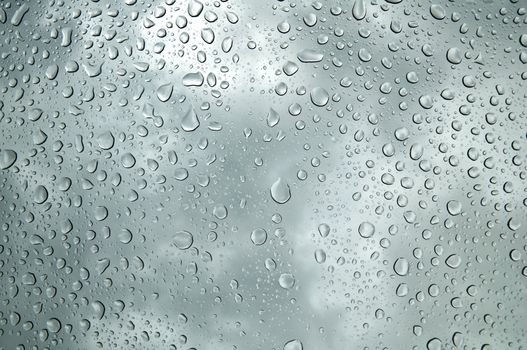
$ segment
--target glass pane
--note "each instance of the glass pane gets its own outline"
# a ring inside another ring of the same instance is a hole
[[[165,349],[176,350],[523,349],[527,346],[526,135],[527,3],[523,0],[492,1],[402,0],[299,1],[225,0],[5,0],[0,7],[0,349]]]

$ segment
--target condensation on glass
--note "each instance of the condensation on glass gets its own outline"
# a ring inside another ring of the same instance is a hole
[[[0,349],[168,349],[172,350],[457,349],[524,349],[527,345],[527,240],[527,166],[527,3],[522,0],[447,1],[441,0],[260,1],[206,0],[5,0],[0,3]]]

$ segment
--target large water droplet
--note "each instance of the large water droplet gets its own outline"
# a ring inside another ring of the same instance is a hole
[[[444,9],[441,5],[437,4],[432,4],[430,7],[430,12],[432,16],[436,19],[441,20],[445,18],[446,14]]]
[[[56,333],[60,331],[61,327],[61,323],[59,319],[55,318],[52,318],[46,321],[46,326],[49,332],[54,333]]]
[[[194,109],[195,108],[190,108],[187,112],[183,117],[181,121],[181,126],[184,131],[189,132],[196,130],[199,127],[200,123],[197,115]]]
[[[218,205],[213,208],[213,215],[218,219],[223,220],[228,217],[228,212],[227,208],[223,205]]]
[[[48,192],[46,188],[42,185],[38,185],[35,189],[34,194],[34,202],[38,204],[43,204],[48,198]]]
[[[408,274],[409,270],[409,264],[406,258],[400,257],[395,262],[393,266],[393,268],[396,274],[398,274],[400,276],[405,276]]]
[[[265,229],[261,228],[256,228],[258,229],[254,229],[251,233],[251,240],[256,246],[261,245],[265,243],[267,239],[267,233]]]
[[[106,308],[105,308],[104,304],[100,301],[96,300],[91,303],[91,307],[93,312],[96,319],[101,320],[104,316]]]
[[[202,85],[204,81],[204,77],[201,72],[191,72],[193,73],[188,73],[182,78],[183,85],[188,86],[200,86]]]
[[[454,269],[458,268],[461,264],[462,260],[460,256],[456,254],[451,254],[453,255],[448,256],[446,260],[445,261],[446,265]]]
[[[295,279],[293,275],[289,273],[284,273],[279,276],[279,280],[278,281],[280,286],[285,289],[289,289],[293,287],[295,283]]]
[[[197,0],[191,0],[188,4],[188,9],[187,7],[188,13],[191,17],[196,17],[200,15],[204,7],[203,3]]]
[[[109,131],[105,131],[97,137],[97,142],[100,148],[106,150],[110,149],[113,147],[115,140],[113,134]]]
[[[455,216],[461,214],[462,208],[462,203],[456,200],[451,200],[447,202],[447,211],[448,211],[450,215]]]
[[[159,87],[157,90],[157,96],[160,101],[165,102],[169,100],[172,94],[173,90],[173,85],[172,83],[168,83],[160,86]]]
[[[372,223],[365,221],[360,224],[358,230],[360,236],[364,238],[370,238],[374,235],[375,231],[375,227]]]
[[[296,339],[288,341],[285,345],[284,344],[283,350],[303,350],[303,344],[298,340]]]
[[[431,338],[427,343],[427,350],[441,350],[442,348],[442,341],[437,338]]]
[[[362,20],[365,16],[366,15],[366,11],[365,0],[355,0],[355,2],[352,9],[352,14],[354,18],[358,20]]]
[[[298,70],[299,69],[297,64],[291,61],[287,61],[284,65],[282,69],[286,75],[291,76],[295,74]]]
[[[121,158],[121,163],[124,168],[131,168],[135,165],[136,161],[135,157],[130,153],[128,152],[124,154],[123,155]]]
[[[326,255],[325,251],[321,249],[319,249],[315,250],[315,254],[314,252],[316,262],[320,264],[324,263],[326,260]]]
[[[314,63],[322,61],[324,57],[322,53],[315,51],[311,49],[307,49],[303,50],[297,54],[297,57],[301,62],[306,63]]]
[[[454,64],[458,64],[461,63],[462,59],[462,54],[459,48],[455,47],[454,47],[447,49],[447,59],[450,63]]]
[[[17,154],[15,151],[8,149],[2,149],[4,150],[0,150],[0,169],[4,170],[10,168],[15,162],[17,158]]]
[[[328,236],[330,232],[330,227],[328,224],[324,223],[323,223],[318,226],[318,231],[321,237],[325,237],[324,238]]]
[[[329,99],[329,93],[323,88],[319,87],[315,87],[311,92],[310,94],[311,100],[315,105],[320,107],[324,106],[328,103]]]
[[[183,230],[175,233],[173,237],[173,241],[175,246],[179,249],[184,250],[190,248],[193,243],[193,236],[190,232]]]
[[[288,202],[291,197],[291,195],[290,186],[284,181],[280,178],[278,178],[272,185],[270,191],[272,199],[277,203],[282,204]]]
[[[278,113],[272,108],[270,108],[270,109],[267,116],[267,122],[268,126],[272,127],[276,126],[279,122],[280,121],[280,117]]]

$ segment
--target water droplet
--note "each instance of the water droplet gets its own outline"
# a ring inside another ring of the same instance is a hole
[[[183,130],[187,132],[191,132],[197,129],[200,125],[200,123],[197,115],[194,109],[195,108],[190,108],[184,116],[181,121],[181,126]]]
[[[118,235],[118,239],[121,243],[126,244],[130,243],[132,241],[133,237],[133,235],[131,231],[127,229],[121,229],[121,230]]]
[[[223,220],[228,217],[228,212],[227,208],[223,205],[216,205],[213,210],[213,215],[218,219]]]
[[[456,254],[451,254],[453,255],[448,256],[445,262],[450,268],[456,269],[461,265],[462,261],[461,257],[460,256]]]
[[[60,330],[62,326],[61,325],[61,321],[56,318],[51,318],[46,322],[46,326],[49,332],[54,333],[58,333]]]
[[[330,226],[327,224],[325,223],[323,223],[318,226],[318,231],[321,237],[327,237],[330,233]]]
[[[442,342],[437,338],[431,338],[427,343],[427,350],[441,350],[442,348]]]
[[[288,33],[290,29],[290,24],[286,21],[281,21],[277,26],[278,31],[283,34]]]
[[[314,252],[316,262],[320,264],[324,263],[326,260],[326,255],[325,251],[321,249],[319,249],[315,250],[315,254]]]
[[[458,64],[461,63],[462,59],[462,54],[459,48],[455,47],[454,47],[447,49],[447,59],[450,63],[454,64]]]
[[[521,253],[520,251],[516,249],[512,249],[509,254],[510,259],[515,262],[520,260],[521,258]]]
[[[47,188],[41,185],[39,185],[35,188],[34,195],[34,202],[38,204],[43,204],[48,198],[48,193]]]
[[[301,62],[306,63],[314,63],[322,61],[323,57],[325,56],[321,53],[310,49],[307,49],[300,51],[297,56],[297,57]]]
[[[201,35],[202,39],[208,44],[212,44],[215,38],[215,34],[213,30],[210,28],[204,28],[203,30],[202,28]]]
[[[182,230],[184,231],[179,231],[174,234],[173,241],[175,245],[178,249],[185,250],[189,248],[190,248],[193,243],[193,236],[190,232],[186,231]]]
[[[360,50],[359,48],[358,55],[359,59],[364,62],[369,62],[372,58],[372,56],[370,52],[366,49],[365,48],[361,48]]]
[[[287,61],[282,68],[284,72],[287,76],[291,76],[295,74],[298,70],[299,69],[297,64],[291,61]]]
[[[422,107],[426,109],[429,109],[433,107],[433,100],[431,96],[427,95],[424,95],[419,98],[419,102]]]
[[[432,4],[430,7],[430,12],[432,16],[436,19],[441,20],[445,18],[446,16],[445,10],[444,9],[441,5],[437,4]]]
[[[23,3],[14,13],[11,19],[11,24],[15,26],[19,26],[22,22],[23,19],[25,15],[29,10],[29,6],[25,3]]]
[[[128,152],[124,154],[123,155],[121,158],[121,163],[124,168],[131,168],[135,165],[136,161],[135,157],[130,153]]]
[[[447,202],[447,210],[451,216],[456,216],[462,213],[462,203],[456,200],[451,200]]]
[[[114,144],[115,140],[113,134],[109,131],[105,131],[97,137],[97,142],[100,148],[106,150],[108,150],[112,148]]]
[[[403,297],[407,295],[409,291],[408,285],[406,283],[403,283],[399,284],[396,290],[396,295],[399,297]]]
[[[251,233],[251,240],[253,243],[253,244],[258,246],[263,244],[266,242],[267,238],[267,233],[265,229],[261,228],[256,228],[258,229],[254,229]]]
[[[280,178],[278,178],[272,185],[270,191],[271,196],[274,201],[279,204],[284,204],[289,201],[291,197],[291,193],[290,186],[284,181]]]
[[[159,87],[157,90],[157,96],[160,101],[165,102],[169,100],[172,94],[173,90],[173,84],[169,83],[168,83],[160,86]]]
[[[15,163],[17,158],[17,154],[15,151],[8,149],[2,149],[4,150],[0,150],[0,169],[4,170],[8,169]]]
[[[280,119],[280,117],[278,113],[272,108],[270,108],[270,109],[267,116],[267,123],[269,127],[273,127],[277,125],[279,123]]]
[[[191,0],[188,4],[188,9],[187,7],[188,13],[191,17],[196,17],[200,15],[204,7],[203,3],[197,0]]]
[[[293,275],[289,273],[284,273],[279,276],[279,280],[278,281],[280,286],[285,289],[289,289],[293,287],[295,283],[295,279]]]
[[[409,270],[409,264],[406,258],[401,257],[397,259],[396,260],[393,266],[394,271],[397,275],[401,276],[405,276],[408,274]]]
[[[314,13],[310,13],[305,16],[304,16],[303,20],[305,24],[309,27],[312,27],[316,25],[317,21],[317,17]]]
[[[329,95],[327,91],[323,88],[319,87],[314,87],[311,91],[310,95],[312,103],[316,105],[317,106],[322,107],[326,105],[328,103],[329,99]]]
[[[102,206],[97,206],[94,211],[94,216],[97,221],[101,221],[105,220],[108,216],[108,211],[106,207]]]
[[[296,340],[291,340],[284,344],[283,350],[303,350],[303,345],[300,341],[295,339]]]
[[[352,9],[352,13],[353,17],[357,20],[361,20],[365,17],[366,13],[366,11],[365,0],[355,0],[355,2]]]
[[[91,307],[94,314],[94,316],[97,320],[101,320],[104,316],[106,308],[105,308],[104,304],[100,301],[96,300],[91,303]]]
[[[364,238],[370,238],[374,235],[375,231],[375,227],[372,223],[365,221],[360,224],[358,228],[359,235]]]

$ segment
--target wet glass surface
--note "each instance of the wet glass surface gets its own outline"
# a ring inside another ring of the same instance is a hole
[[[353,0],[349,1],[61,0],[37,1],[0,1],[0,349],[168,349],[172,350],[457,349],[525,349],[527,345],[527,221],[526,153],[527,3],[523,0],[483,1]]]

